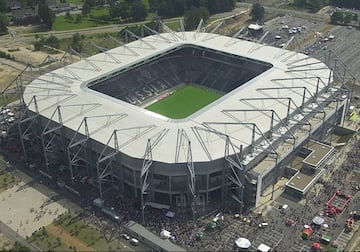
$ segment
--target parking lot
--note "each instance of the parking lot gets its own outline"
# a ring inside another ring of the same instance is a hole
[[[293,50],[307,54],[324,62],[329,66],[334,69],[336,63],[336,73],[340,76],[344,76],[344,68],[345,64],[351,74],[357,79],[360,77],[360,47],[357,46],[360,39],[360,30],[351,26],[337,26],[318,21],[305,19],[288,15],[275,18],[266,22],[263,26],[263,32],[257,35],[255,39],[252,37],[253,35],[244,30],[239,37],[243,39],[254,40],[259,41],[264,44],[277,47],[285,47],[288,49]],[[329,61],[329,51],[331,56]],[[347,77],[350,75],[346,73]]]
[[[317,32],[326,29],[326,24],[319,22],[295,17],[287,15],[286,16],[280,17],[275,18],[265,23],[264,28],[264,32],[269,31],[268,35],[264,38],[263,43],[273,46],[280,47],[281,44],[286,44],[293,36],[294,38],[292,42],[294,48],[297,49],[299,42],[310,35],[311,36]]]
[[[283,240],[284,236],[283,234],[275,230],[266,229],[262,229],[263,232],[260,231],[257,236],[253,242],[252,246],[255,248],[259,247],[260,244],[265,244],[273,248],[276,248],[280,243]]]
[[[340,26],[335,26],[328,32],[323,34],[313,43],[304,49],[304,51],[308,51],[310,56],[323,60],[325,59],[325,55],[328,54],[329,50],[340,58],[340,60],[344,62],[348,68],[349,71],[358,79],[360,76],[360,46],[358,46],[360,39],[360,32],[358,29],[354,28],[349,29],[348,27]],[[331,35],[335,37],[330,40],[324,41],[325,38]],[[333,60],[329,65],[333,67],[335,63]]]

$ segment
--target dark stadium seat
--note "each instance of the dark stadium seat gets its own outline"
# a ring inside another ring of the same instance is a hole
[[[170,89],[182,83],[191,83],[199,85],[219,91],[223,93],[228,93],[271,67],[271,65],[263,62],[257,62],[204,48],[192,46],[185,46],[177,49],[149,62],[149,61],[125,72],[110,78],[100,83],[94,85],[90,85],[89,88],[136,105],[151,97],[160,93],[165,90]]]

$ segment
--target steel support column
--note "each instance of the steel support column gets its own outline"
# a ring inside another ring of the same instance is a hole
[[[111,180],[112,183],[113,181],[113,163],[119,153],[119,145],[118,141],[117,130],[114,130],[107,143],[104,147],[98,158],[96,163],[97,171],[97,175],[99,186],[99,191],[101,200],[103,197],[103,183],[109,181],[106,179],[110,174]]]
[[[36,96],[33,96],[33,97],[28,104],[27,107],[21,117],[18,124],[19,133],[25,161],[28,161],[28,152],[27,143],[30,143],[31,147],[31,149],[35,149],[39,150],[41,148],[40,147],[37,140],[40,134],[37,134],[36,131],[40,130],[40,126],[35,124],[39,123],[38,122],[39,118],[39,112],[38,107],[37,100]],[[34,105],[35,112],[30,111],[29,106]],[[34,147],[35,144],[38,147]],[[37,127],[34,129],[35,125]]]
[[[144,157],[143,162],[141,169],[140,175],[141,197],[141,201],[142,219],[142,223],[145,224],[145,194],[148,194],[147,190],[150,186],[150,182],[148,181],[149,171],[150,168],[153,162],[152,157],[152,147],[150,139],[148,139]]]

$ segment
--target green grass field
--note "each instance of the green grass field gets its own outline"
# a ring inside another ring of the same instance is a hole
[[[81,23],[76,23],[75,20],[75,15],[73,15],[74,21],[66,19],[65,16],[57,16],[53,25],[52,30],[57,31],[64,31],[74,29],[79,29],[95,27],[98,25],[93,21],[84,16]]]
[[[99,24],[94,20],[92,20],[90,16],[99,17],[103,15],[107,15],[109,14],[109,10],[105,8],[97,7],[96,7],[91,10],[90,15],[87,15],[82,17],[82,21],[80,23],[76,23],[76,15],[78,14],[72,14],[73,20],[69,20],[64,16],[57,16],[53,25],[53,30],[59,31],[63,31],[71,29],[78,29],[89,28],[99,26],[105,24]]]
[[[146,109],[173,119],[179,119],[186,118],[200,109],[211,103],[221,97],[222,95],[213,91],[211,91],[192,85],[187,85],[165,98],[145,108]]]

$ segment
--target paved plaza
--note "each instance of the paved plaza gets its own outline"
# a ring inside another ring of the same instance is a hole
[[[42,227],[52,223],[57,217],[68,210],[60,204],[53,201],[48,197],[32,187],[27,187],[25,183],[21,182],[21,183],[5,191],[0,194],[0,220],[11,228],[24,238],[30,235],[35,231]]]

